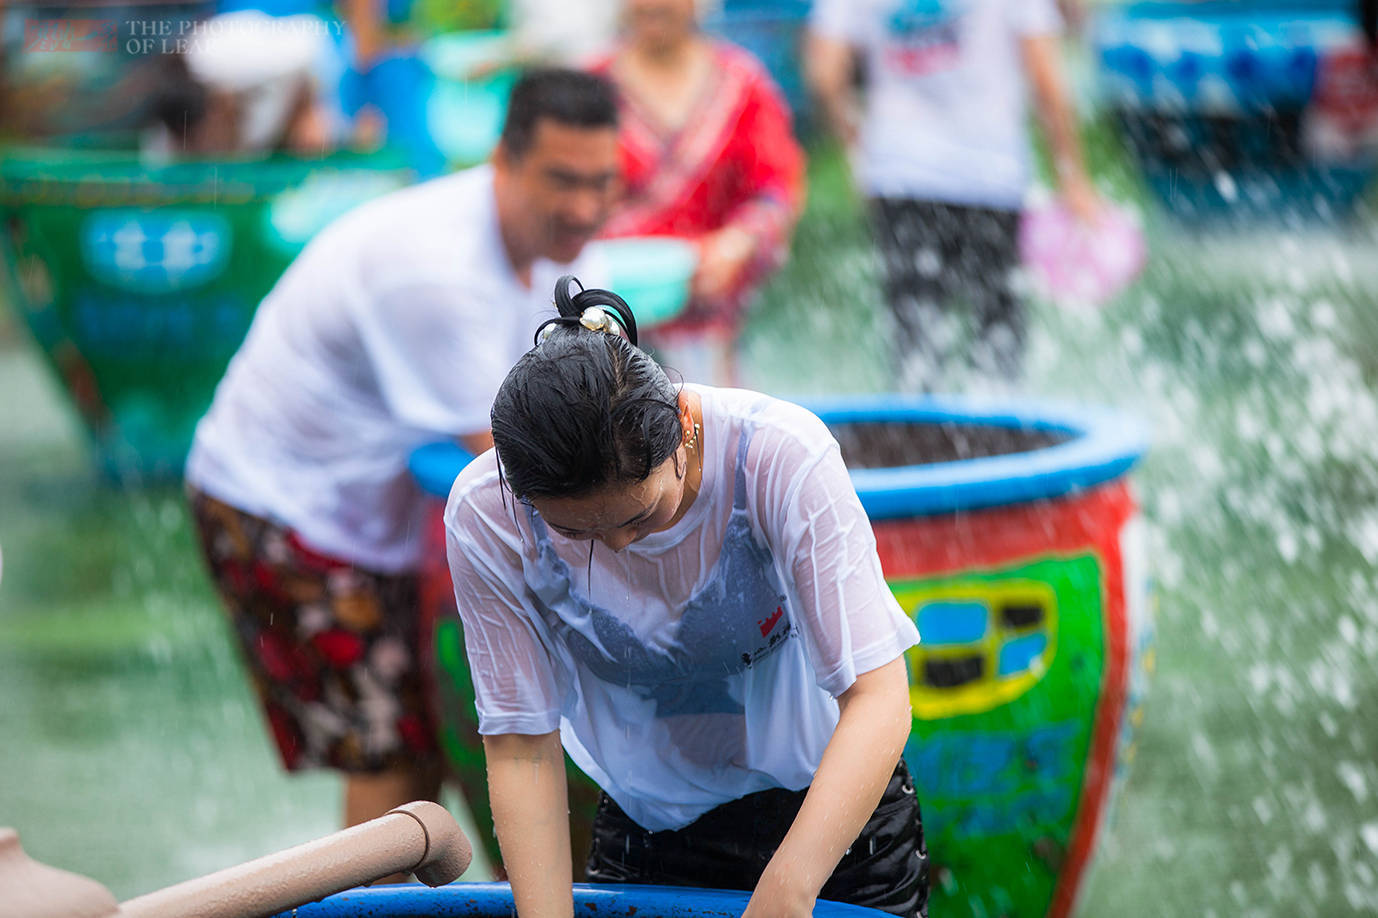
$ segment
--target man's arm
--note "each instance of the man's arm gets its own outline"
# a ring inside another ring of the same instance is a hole
[[[514,896],[516,912],[524,918],[572,918],[572,875],[567,792],[563,753],[558,731],[540,735],[509,734],[484,736],[490,798],[495,827]]]
[[[778,916],[802,918],[811,914],[815,899],[847,849],[852,845],[879,803],[909,734],[912,719],[907,674],[903,657],[861,675],[839,698],[840,717],[800,811],[758,883],[743,918]]]

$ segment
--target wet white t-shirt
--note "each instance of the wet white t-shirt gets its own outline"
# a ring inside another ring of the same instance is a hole
[[[1027,130],[1027,93],[1021,37],[1061,32],[1062,23],[1054,0],[816,0],[809,26],[819,34],[850,44],[860,53],[869,76],[858,163],[859,182],[868,194],[1013,209],[1020,206],[1031,177],[1031,156]]]
[[[406,188],[360,206],[322,231],[291,265],[259,307],[249,332],[216,391],[213,404],[198,426],[185,473],[190,484],[242,510],[287,524],[318,550],[374,570],[389,572],[413,568],[420,548],[423,496],[406,469],[410,451],[427,441],[488,430],[491,402],[508,370],[529,347],[540,319],[553,315],[552,293],[557,276],[568,271],[591,283],[599,271],[586,255],[572,265],[537,261],[529,290],[516,279],[498,233],[491,168],[484,166]]]
[[[690,386],[702,398],[705,463],[700,493],[683,520],[616,553],[599,543],[568,540],[549,530],[536,512],[500,488],[494,451],[476,459],[454,483],[445,514],[449,558],[476,693],[480,733],[537,735],[558,729],[572,759],[637,822],[651,831],[682,827],[714,806],[769,787],[801,788],[809,784],[837,723],[837,697],[861,674],[891,662],[919,640],[915,626],[899,607],[883,578],[870,525],[831,434],[819,419],[798,406],[749,391]]]

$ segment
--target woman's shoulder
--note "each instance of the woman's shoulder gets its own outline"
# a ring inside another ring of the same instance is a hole
[[[767,82],[773,85],[773,81],[766,67],[758,57],[746,48],[725,39],[715,37],[709,40],[719,70],[725,74],[734,75],[749,83]]]
[[[705,405],[705,416],[711,418],[724,432],[748,430],[751,444],[750,454],[759,457],[790,458],[795,461],[822,453],[836,443],[825,424],[813,413],[797,403],[751,390],[708,387],[690,387],[700,393]]]
[[[447,531],[454,533],[471,533],[479,528],[490,527],[511,515],[503,512],[515,502],[510,493],[505,493],[498,468],[495,450],[490,449],[468,463],[455,479],[447,499],[444,519]]]
[[[602,49],[586,57],[579,62],[579,66],[591,73],[607,78],[613,78],[613,65],[618,54],[621,50],[622,46],[618,44],[611,47]]]

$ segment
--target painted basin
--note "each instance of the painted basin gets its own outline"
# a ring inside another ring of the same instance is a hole
[[[392,159],[341,154],[324,160],[197,161],[150,167],[132,153],[49,150],[7,151],[0,156],[0,248],[11,284],[7,292],[82,418],[102,468],[111,475],[159,476],[179,473],[195,424],[208,405],[216,383],[247,330],[258,303],[307,240],[334,217],[363,200],[405,184],[411,176]]]
[[[504,883],[462,883],[430,889],[418,885],[371,887],[342,893],[282,914],[278,918],[440,918],[505,918],[516,914],[510,887]],[[743,892],[675,887],[610,884],[575,884],[574,891],[575,914],[587,918],[739,918],[750,896]],[[841,903],[818,901],[813,912],[814,918],[875,918],[884,914],[875,910]]]
[[[934,876],[932,913],[950,916],[1064,916],[1072,913],[1130,749],[1131,725],[1152,659],[1141,526],[1127,476],[1147,447],[1145,431],[1131,421],[1108,412],[1030,403],[927,397],[866,396],[809,403],[836,434],[874,531],[885,576],[902,607],[917,620],[925,642],[908,653],[914,726],[905,754],[919,785]],[[435,497],[428,527],[424,601],[435,626],[443,744],[474,808],[481,842],[493,846],[472,695],[444,554],[443,498],[467,457],[455,448],[437,445],[418,452],[412,466],[422,487]],[[570,769],[576,839],[586,833],[595,794],[586,778]]]
[[[1372,177],[1378,152],[1378,82],[1369,75],[1364,39],[1356,17],[1358,4],[1344,0],[1252,0],[1248,3],[1207,0],[1203,2],[1145,2],[1103,9],[1091,32],[1102,98],[1116,119],[1151,188],[1174,215],[1195,219],[1224,215],[1273,216],[1285,213],[1334,218],[1348,213]]]

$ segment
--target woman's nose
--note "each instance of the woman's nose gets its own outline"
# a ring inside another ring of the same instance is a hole
[[[625,527],[603,534],[600,538],[603,543],[614,552],[618,552],[633,542],[636,537],[636,530],[631,527]]]

